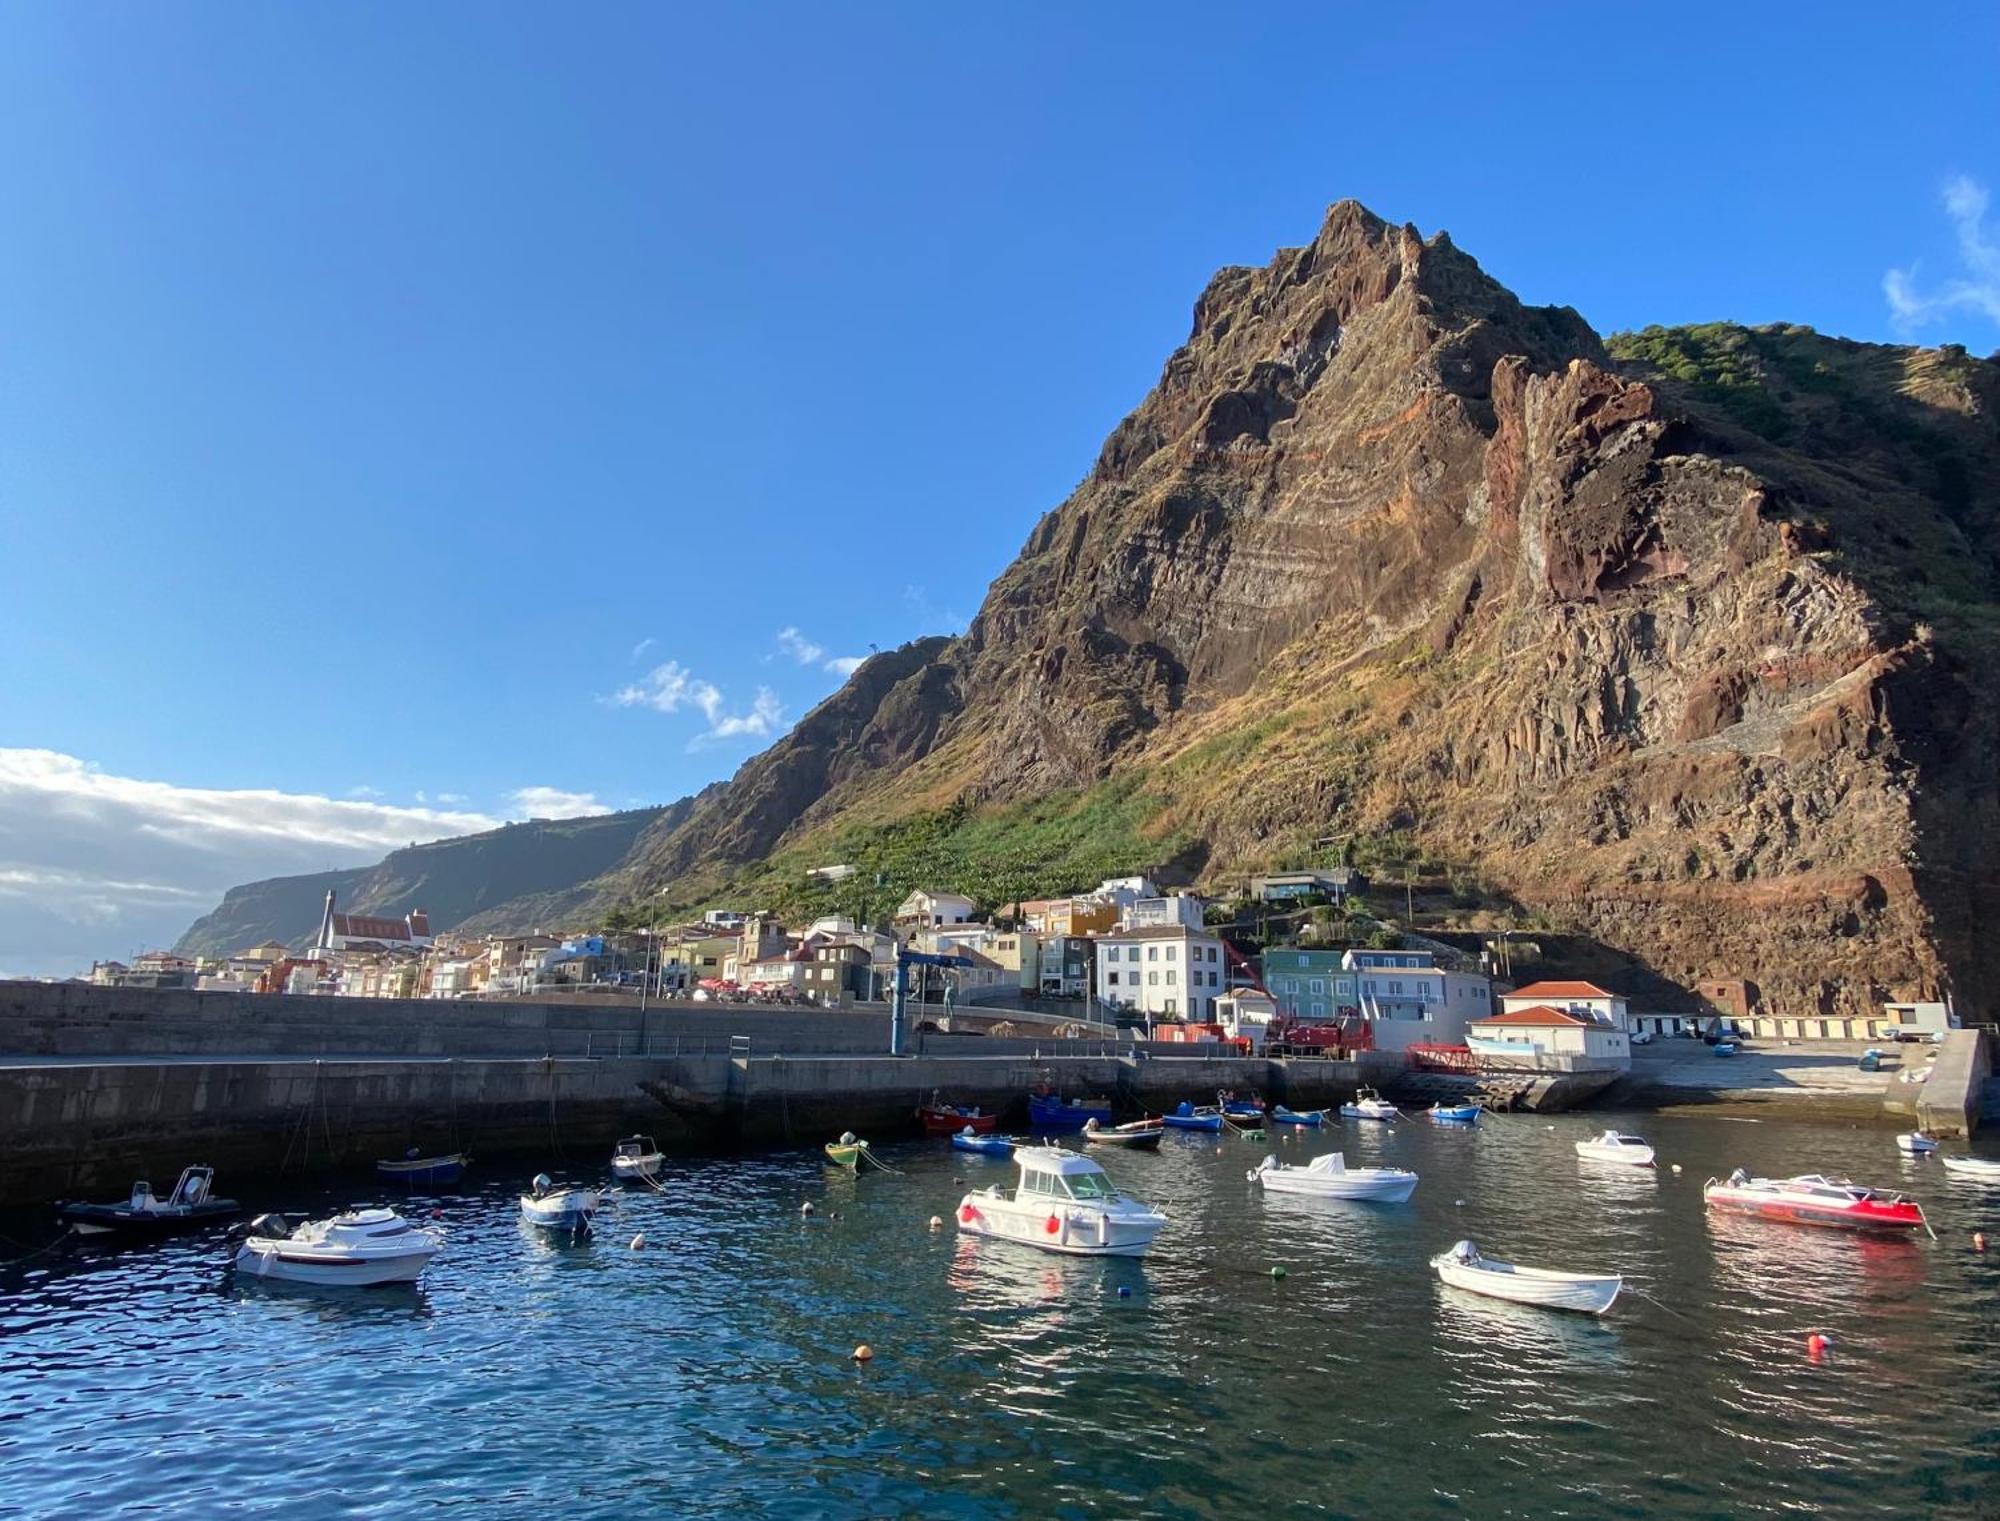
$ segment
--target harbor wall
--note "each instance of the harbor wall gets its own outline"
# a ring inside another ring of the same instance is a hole
[[[1211,1056],[728,1056],[569,1058],[142,1059],[0,1062],[0,1205],[87,1195],[118,1196],[139,1176],[163,1186],[187,1162],[210,1161],[227,1180],[320,1175],[417,1150],[427,1154],[462,1149],[487,1158],[519,1158],[517,1171],[570,1168],[581,1178],[599,1175],[612,1140],[639,1131],[672,1146],[815,1145],[847,1128],[885,1138],[914,1131],[914,1107],[937,1092],[1005,1113],[1010,1129],[1026,1129],[1025,1094],[1043,1082],[1068,1095],[1106,1094],[1125,1112],[1166,1110],[1181,1100],[1210,1101],[1219,1087],[1260,1092],[1302,1108],[1331,1104],[1393,1074],[1400,1063],[1391,1053],[1366,1053],[1357,1061],[1287,1061]]]
[[[1983,1090],[1992,1072],[1992,1037],[1982,1029],[1964,1029],[1949,1032],[1927,1079],[1921,1086],[1914,1106],[1919,1128],[1939,1138],[1967,1138],[1975,1131],[1981,1118]]]

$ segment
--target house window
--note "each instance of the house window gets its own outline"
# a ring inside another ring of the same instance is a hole
[[[1152,945],[1146,946],[1146,959],[1149,961],[1157,960],[1159,947]]]
[[[1314,994],[1323,994],[1325,991],[1324,979],[1318,978],[1312,978],[1309,984],[1309,991]]]
[[[1324,1017],[1326,1010],[1326,1004],[1322,1001],[1313,1001],[1310,1005],[1310,1013],[1314,1018]]]
[[[1164,959],[1171,962],[1176,960],[1178,947],[1170,945],[1164,948]]]
[[[1119,984],[1119,973],[1115,971],[1110,971],[1107,975],[1107,984],[1111,986],[1115,986]]]
[[[1165,981],[1167,986],[1174,986],[1176,983],[1176,972],[1172,969],[1168,969],[1165,974]]]
[[[1147,974],[1147,981],[1148,985],[1157,985],[1159,976],[1158,971],[1149,971]]]
[[[1393,979],[1388,981],[1388,989],[1391,996],[1400,996],[1403,990],[1401,979]]]

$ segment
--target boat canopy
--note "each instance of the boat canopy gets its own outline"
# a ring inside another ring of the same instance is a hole
[[[1307,1166],[1308,1171],[1320,1174],[1345,1174],[1344,1153],[1336,1151],[1327,1153],[1313,1159]]]

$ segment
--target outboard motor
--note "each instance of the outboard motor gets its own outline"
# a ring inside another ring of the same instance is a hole
[[[1738,1166],[1730,1175],[1727,1181],[1730,1186],[1740,1187],[1745,1185],[1750,1181],[1746,1170]]]
[[[1469,1240],[1460,1240],[1451,1248],[1450,1256],[1457,1261],[1468,1265],[1479,1261],[1479,1254],[1475,1245]]]
[[[532,1192],[534,1197],[539,1199],[551,1191],[553,1187],[552,1179],[546,1174],[537,1174],[532,1181]]]
[[[247,1235],[268,1239],[283,1239],[291,1235],[291,1226],[282,1214],[272,1212],[261,1214],[251,1221],[247,1229]]]

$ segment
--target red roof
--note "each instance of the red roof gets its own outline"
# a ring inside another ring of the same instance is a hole
[[[1530,1008],[1472,1021],[1475,1025],[1560,1026],[1590,1026],[1593,1022],[1547,1006],[1536,1006]]]
[[[1501,998],[1507,1000],[1523,998],[1550,999],[1608,999],[1617,996],[1587,981],[1543,981],[1500,994]]]

